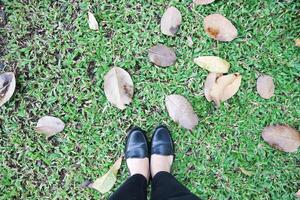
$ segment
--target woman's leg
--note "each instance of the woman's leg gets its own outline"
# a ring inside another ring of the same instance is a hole
[[[147,187],[149,176],[149,157],[148,144],[145,136],[143,131],[139,128],[135,128],[128,132],[125,150],[125,155],[126,161],[131,177],[126,180],[122,185],[110,198],[110,200],[147,200]]]
[[[150,166],[152,178],[152,188],[151,199],[154,200],[199,200],[199,198],[193,194],[185,187],[177,181],[175,177],[170,173],[174,157],[174,151],[173,142],[169,130],[165,126],[161,126],[156,129],[152,138],[151,147],[151,164]]]
[[[173,175],[167,172],[158,172],[154,177],[152,181],[152,188],[151,199],[154,200],[199,200],[199,198],[193,194],[185,187],[180,183],[179,183]]]
[[[147,180],[143,175],[139,174],[135,174],[127,179],[119,188],[109,199],[110,200],[146,200],[147,194]]]

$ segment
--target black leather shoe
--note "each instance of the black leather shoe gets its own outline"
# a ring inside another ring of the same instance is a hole
[[[147,139],[146,139],[144,131],[141,129],[136,127],[136,128],[131,129],[128,133],[125,150],[125,159],[132,158],[142,158],[149,157],[149,155]]]
[[[171,137],[170,132],[166,126],[161,125],[156,128],[152,137],[151,146],[151,156],[152,154],[163,155],[174,155],[174,147],[173,142]]]

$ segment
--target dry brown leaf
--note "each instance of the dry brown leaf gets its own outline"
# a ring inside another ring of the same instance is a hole
[[[104,80],[104,91],[107,98],[109,102],[110,102],[115,106],[120,109],[125,109],[127,105],[131,103],[134,91],[133,81],[132,81],[131,77],[128,72],[127,72],[123,69],[118,67],[114,67],[105,75]]]
[[[275,125],[273,126],[269,126],[265,127],[262,133],[262,136],[265,141],[270,145],[275,148],[285,152],[296,152],[298,148],[300,145],[300,133],[295,129],[287,125]]]
[[[274,94],[275,86],[273,82],[273,78],[271,76],[265,75],[261,75],[257,80],[257,90],[259,94],[262,98],[268,99],[272,97]]]
[[[206,5],[214,2],[216,0],[194,0],[193,3],[197,5]]]
[[[230,98],[236,94],[240,86],[242,76],[238,73],[233,73],[235,74],[230,74],[222,76],[221,75],[218,79],[217,77],[216,83],[212,86],[209,94],[211,98],[215,103],[217,107],[219,107],[221,102],[228,100]]]
[[[211,98],[210,93],[213,87],[216,83],[217,75],[217,73],[212,72],[207,76],[204,86],[204,94],[206,98],[209,102],[212,101],[212,96]]]
[[[300,39],[296,39],[295,42],[295,46],[300,47]]]
[[[102,194],[107,192],[111,190],[115,183],[117,179],[116,177],[121,165],[122,161],[122,157],[120,157],[114,164],[106,174],[101,177],[96,179],[93,183],[88,186],[91,188],[93,188],[97,190]]]
[[[88,12],[88,18],[89,28],[93,30],[98,30],[99,28],[98,23],[94,15],[92,14],[94,13]]]
[[[194,44],[194,43],[191,37],[189,35],[187,38],[187,42],[188,46],[192,48]]]
[[[176,32],[177,32],[182,21],[182,17],[180,12],[177,8],[173,7],[169,7],[165,12],[162,17],[161,19],[161,23],[160,24],[162,33],[169,36],[175,36]]]
[[[50,116],[44,116],[38,120],[36,128],[35,127],[36,132],[45,134],[47,138],[48,138],[62,131],[64,131],[63,130],[65,126],[64,122],[58,118]]]
[[[13,72],[7,72],[0,75],[0,107],[6,103],[12,96],[15,90],[16,84],[15,76]]]
[[[198,117],[195,113],[191,105],[186,99],[186,98],[180,95],[170,95],[166,97],[165,101],[168,112],[170,116],[174,121],[178,123],[183,127],[187,129],[192,130],[198,123]]]
[[[297,198],[300,198],[300,188],[295,195]]]
[[[244,174],[248,176],[252,176],[253,174],[253,172],[249,171],[242,167],[240,167],[240,171]]]
[[[151,62],[158,66],[165,67],[171,66],[171,65],[175,64],[176,60],[176,55],[173,50],[163,45],[159,44],[149,49],[148,56]]]
[[[235,27],[228,19],[223,16],[219,14],[211,14],[204,19],[204,28],[206,33],[212,38],[220,41],[224,41],[228,42],[233,40],[237,37],[238,33],[236,28]]]
[[[215,56],[201,56],[194,59],[194,62],[202,68],[207,70],[210,72],[223,73],[227,73],[230,67],[230,63],[229,63],[225,60],[219,57]]]

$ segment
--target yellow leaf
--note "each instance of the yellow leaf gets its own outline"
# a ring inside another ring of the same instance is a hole
[[[240,169],[242,173],[248,176],[252,176],[253,174],[253,172],[249,171],[242,167]]]
[[[116,178],[117,173],[120,168],[122,161],[122,157],[120,157],[114,164],[106,174],[99,178],[94,181],[90,186],[90,187],[95,189],[102,193],[102,194],[107,192],[111,190],[115,183],[117,179]]]
[[[199,57],[194,59],[194,62],[202,68],[208,70],[209,72],[222,73],[227,73],[229,69],[230,65],[230,63],[223,59],[219,57],[215,56],[201,56]]]
[[[300,47],[300,39],[299,38],[295,40],[295,46]]]

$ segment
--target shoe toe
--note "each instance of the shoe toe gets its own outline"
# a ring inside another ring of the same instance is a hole
[[[149,157],[148,152],[148,146],[147,141],[145,136],[144,131],[139,128],[135,128],[131,130],[130,130],[128,134],[127,139],[125,153],[125,157],[126,159],[131,158],[142,158]]]
[[[151,145],[151,154],[164,155],[174,155],[174,151],[173,142],[171,137],[170,132],[167,127],[163,126],[158,126],[160,127],[157,127],[153,135]]]

